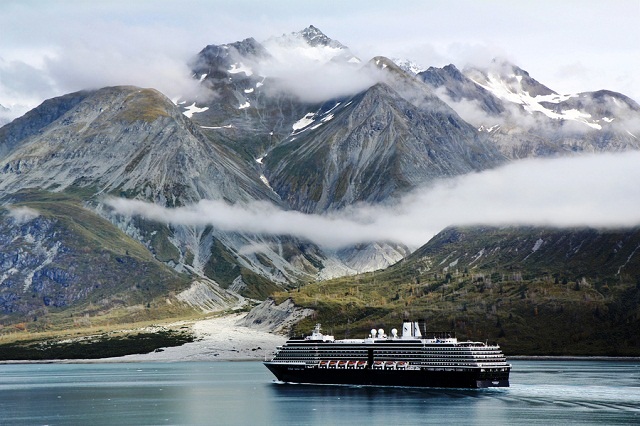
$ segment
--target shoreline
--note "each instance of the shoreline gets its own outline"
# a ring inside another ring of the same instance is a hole
[[[190,325],[190,331],[195,336],[195,341],[178,346],[166,347],[144,354],[133,354],[115,357],[88,359],[11,360],[0,361],[0,364],[46,364],[50,363],[71,364],[116,363],[161,362],[206,361],[261,361],[287,340],[286,336],[271,333],[250,328],[237,324],[247,313],[242,313],[196,321]]]
[[[189,327],[196,340],[179,346],[166,347],[144,354],[134,354],[115,357],[88,359],[15,360],[0,361],[0,365],[5,364],[47,364],[51,363],[70,364],[115,363],[168,362],[203,361],[230,361],[234,362],[255,361],[263,361],[266,357],[274,352],[277,346],[284,344],[288,340],[286,336],[255,329],[238,324],[248,314],[244,312],[192,322]],[[560,361],[640,361],[640,356],[591,356],[569,355],[514,355],[510,357],[507,353],[506,360]]]

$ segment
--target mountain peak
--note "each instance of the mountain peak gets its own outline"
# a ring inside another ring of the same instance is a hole
[[[505,89],[512,93],[526,93],[531,96],[537,96],[558,95],[552,90],[531,77],[528,72],[517,66],[505,59],[501,58],[494,58],[489,66],[484,69],[478,68],[466,69],[463,73],[475,81],[485,85],[494,86],[501,86],[501,90]]]
[[[319,46],[325,46],[342,49],[346,49],[346,46],[337,41],[330,38],[324,34],[321,30],[311,24],[310,26],[297,33],[293,33],[302,37],[309,45],[314,47]]]
[[[288,34],[284,34],[280,37],[272,38],[266,41],[266,45],[272,45],[272,41],[281,46],[296,46],[302,43],[313,48],[328,48],[332,49],[349,50],[346,46],[339,42],[325,35],[321,30],[314,26],[311,25],[298,32],[292,32]]]

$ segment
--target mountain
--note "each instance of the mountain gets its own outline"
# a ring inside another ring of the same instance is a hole
[[[636,149],[633,125],[639,105],[622,95],[606,91],[567,96],[557,94],[516,66],[500,62],[487,69],[430,68],[417,74],[380,55],[362,63],[346,46],[311,27],[260,42],[252,39],[204,47],[189,63],[202,92],[192,98],[170,100],[154,89],[122,86],[75,92],[49,100],[0,129],[0,229],[0,326],[30,321],[28,329],[54,323],[61,327],[77,316],[125,321],[182,315],[187,311],[209,311],[230,308],[315,281],[377,270],[378,277],[400,276],[419,279],[429,262],[417,263],[415,270],[401,268],[414,260],[407,247],[395,241],[381,241],[331,249],[292,235],[278,235],[212,226],[192,216],[193,209],[214,201],[237,211],[268,205],[280,210],[330,218],[359,203],[390,206],[410,191],[458,176],[493,168],[520,157],[560,155],[573,152]],[[380,315],[396,315],[404,297],[399,290],[391,311],[372,309]],[[113,199],[139,210],[114,209]],[[159,212],[152,221],[143,213],[151,210]],[[264,223],[269,223],[269,209],[263,209]],[[442,277],[425,277],[433,286]],[[386,272],[378,271],[407,258]],[[386,284],[407,284],[391,278]]]
[[[12,120],[9,117],[11,116],[11,110],[8,108],[0,104],[0,126],[2,126]]]
[[[10,192],[26,188],[54,189],[58,191],[71,187],[96,187],[100,193],[127,193],[131,198],[142,193],[145,198],[171,205],[182,205],[202,199],[230,199],[234,200],[271,199],[276,203],[278,198],[261,183],[257,174],[222,148],[210,142],[165,96],[154,90],[131,87],[113,87],[95,91],[74,93],[45,103],[25,116],[4,127],[1,132],[7,136],[0,146],[5,153],[0,166],[0,190]]]
[[[303,320],[294,327],[296,333],[306,329],[311,322],[321,322],[336,335],[359,335],[374,327],[388,326],[403,316],[424,319],[428,330],[452,330],[461,339],[471,338],[498,342],[507,355],[582,355],[637,356],[640,352],[640,261],[637,253],[640,246],[640,229],[601,230],[593,229],[560,229],[525,227],[469,227],[446,229],[402,261],[382,271],[308,285],[298,292],[276,293],[270,303],[280,304],[286,299],[300,310],[313,308],[316,314]]]
[[[425,68],[415,62],[408,59],[392,58],[390,59],[401,69],[409,74],[416,75],[426,70]]]
[[[381,202],[439,178],[449,177],[496,166],[502,161],[502,156],[481,138],[475,130],[437,98],[427,96],[410,102],[387,83],[378,83],[362,93],[324,106],[314,113],[307,114],[294,125],[291,136],[271,150],[263,160],[269,171],[268,178],[272,187],[296,209],[307,212],[317,212],[332,208],[339,208],[358,202]],[[418,91],[407,92],[415,98]],[[406,88],[396,84],[401,91]]]
[[[350,273],[348,262],[332,261],[332,256],[312,245],[286,236],[279,238],[221,231],[212,227],[158,224],[147,220],[115,214],[102,202],[106,195],[146,200],[167,207],[187,206],[204,199],[238,203],[265,201],[281,206],[281,200],[261,178],[257,163],[244,161],[235,153],[214,139],[206,136],[167,98],[153,90],[130,87],[113,87],[90,92],[73,93],[47,102],[0,130],[7,136],[1,145],[6,153],[0,161],[0,188],[7,203],[12,194],[32,189],[79,194],[80,201],[147,246],[155,258],[182,271],[213,279],[224,288],[230,287],[249,296],[263,297],[279,285],[288,285],[318,274]],[[398,246],[395,260],[407,253]],[[325,269],[323,261],[333,266]],[[353,250],[352,257],[362,250]]]
[[[480,130],[491,134],[496,145],[504,154],[511,158],[564,155],[579,152],[593,152],[635,150],[640,147],[639,134],[640,105],[624,95],[606,90],[565,95],[559,94],[532,78],[526,71],[505,61],[495,60],[488,68],[467,68],[461,72],[452,65],[441,68],[430,68],[418,76],[428,84],[453,108]]]
[[[3,325],[27,322],[27,330],[62,329],[101,323],[106,316],[110,321],[131,322],[187,313],[187,309],[179,302],[193,284],[209,288],[217,295],[220,307],[239,302],[237,297],[215,289],[213,285],[204,282],[194,283],[192,277],[180,273],[159,261],[139,242],[125,235],[113,224],[82,206],[81,202],[73,196],[29,190],[20,192],[11,197],[11,205],[0,208],[0,319]]]

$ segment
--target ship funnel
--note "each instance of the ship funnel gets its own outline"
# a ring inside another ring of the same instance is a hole
[[[414,337],[422,337],[420,330],[419,324],[417,321],[413,323],[414,332],[413,333]]]
[[[412,337],[412,322],[406,321],[403,322],[402,333],[402,337],[406,337],[407,338]]]
[[[402,329],[402,338],[410,338],[414,337],[418,338],[422,337],[420,330],[419,323],[416,321],[404,321]]]

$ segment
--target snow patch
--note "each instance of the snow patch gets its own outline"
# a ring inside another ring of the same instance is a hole
[[[569,120],[579,122],[597,130],[601,130],[602,126],[592,119],[591,115],[574,109],[566,110],[559,112],[554,111],[545,107],[542,103],[559,104],[578,95],[574,94],[566,94],[564,95],[556,94],[532,96],[525,90],[518,90],[514,91],[507,81],[505,81],[498,75],[489,73],[485,85],[475,80],[472,81],[487,90],[499,98],[521,105],[527,112],[532,113],[538,112],[543,114],[550,118],[558,120]],[[521,84],[522,77],[513,75],[518,81]]]
[[[476,262],[484,255],[485,251],[484,247],[483,249],[482,249],[478,252],[474,258],[469,264],[470,265],[471,265]]]
[[[494,132],[500,129],[501,127],[501,126],[497,124],[495,125],[490,127],[486,127],[483,125],[482,125],[477,129],[479,132],[483,132],[490,133]]]
[[[334,114],[329,114],[320,120],[323,122],[325,122],[329,121],[334,118]]]
[[[189,118],[193,118],[192,117],[194,113],[199,113],[207,111],[210,108],[206,107],[202,107],[202,108],[197,107],[195,101],[194,103],[187,107],[186,106],[186,110],[182,113]]]
[[[232,74],[245,73],[246,76],[250,76],[254,74],[253,73],[252,69],[245,65],[241,62],[237,63],[235,63],[230,66],[232,67],[228,70],[228,73]]]
[[[219,129],[226,128],[228,129],[235,128],[235,126],[231,124],[223,126],[200,126],[200,128],[207,129]]]
[[[532,251],[533,252],[534,252],[538,251],[544,242],[542,239],[538,239],[535,243],[533,248]]]
[[[245,109],[250,107],[251,106],[249,102],[248,101],[244,103],[239,106],[239,109]]]
[[[314,122],[313,117],[316,115],[313,113],[307,113],[306,115],[297,121],[291,126],[295,133],[295,131],[301,130],[308,126]]]
[[[267,187],[273,191],[273,189],[270,184],[268,180],[264,175],[260,175],[260,179]]]

